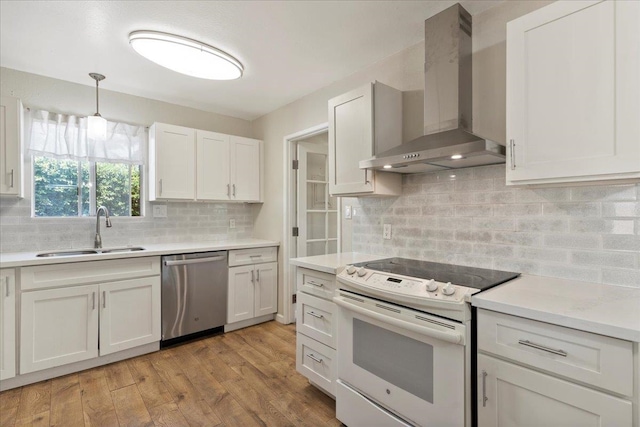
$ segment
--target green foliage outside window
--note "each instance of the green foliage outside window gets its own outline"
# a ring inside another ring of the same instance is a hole
[[[103,205],[107,207],[112,216],[140,216],[140,166],[131,166],[126,164],[82,162],[70,160],[61,160],[44,157],[35,157],[33,162],[34,194],[34,216],[46,217],[89,216],[95,215],[95,207]],[[92,212],[91,205],[91,199],[96,200]],[[94,171],[95,182],[93,182],[91,171],[93,167]]]

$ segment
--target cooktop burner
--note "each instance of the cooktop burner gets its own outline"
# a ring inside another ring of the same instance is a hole
[[[367,269],[429,280],[430,279],[445,283],[450,282],[454,284],[482,290],[496,286],[514,278],[518,277],[520,273],[495,270],[439,263],[401,258],[390,258],[381,260],[352,264],[356,267],[364,267]]]

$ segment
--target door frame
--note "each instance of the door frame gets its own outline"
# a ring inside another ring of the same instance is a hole
[[[295,266],[291,265],[289,261],[293,252],[297,254],[296,241],[291,232],[296,214],[296,207],[295,198],[292,193],[295,186],[296,175],[293,170],[292,166],[292,162],[296,157],[297,142],[329,131],[328,122],[325,122],[288,135],[284,137],[283,151],[284,163],[284,178],[285,188],[283,204],[284,217],[282,234],[283,236],[282,254],[283,264],[283,300],[282,315],[278,314],[278,319],[281,323],[288,324],[293,322],[295,318],[295,314],[292,307],[291,296],[295,291]],[[340,226],[338,223],[338,253],[341,249],[340,234]],[[341,208],[341,202],[338,198],[338,221],[339,223]]]

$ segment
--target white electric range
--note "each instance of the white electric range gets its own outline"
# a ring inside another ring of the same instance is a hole
[[[471,391],[472,314],[469,302],[472,295],[517,277],[518,273],[499,271],[398,258],[392,258],[345,267],[337,276],[339,288],[334,299],[338,307],[338,379],[336,401],[337,418],[349,427],[370,426],[470,426],[472,419]]]

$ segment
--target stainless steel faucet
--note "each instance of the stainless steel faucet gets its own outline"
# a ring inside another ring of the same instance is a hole
[[[99,219],[102,212],[105,216],[105,223],[107,228],[113,227],[110,220],[109,213],[108,209],[104,206],[100,206],[96,212],[96,234],[94,244],[94,248],[98,249],[102,247],[102,240],[100,232],[100,223]]]

